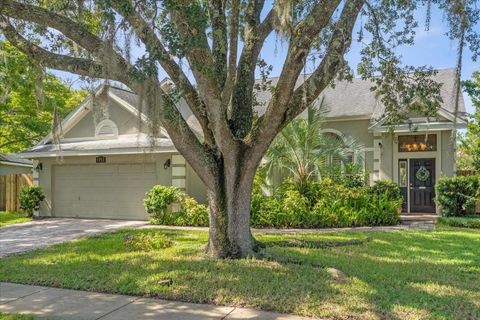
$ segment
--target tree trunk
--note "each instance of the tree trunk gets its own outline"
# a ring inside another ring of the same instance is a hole
[[[245,169],[240,163],[236,163],[228,169],[224,170],[219,170],[218,178],[215,189],[208,189],[208,199],[210,210],[210,218],[209,239],[207,250],[210,256],[217,258],[241,258],[253,255],[256,247],[256,242],[251,233],[250,226],[250,205],[252,193],[253,178],[255,174],[255,169]]]

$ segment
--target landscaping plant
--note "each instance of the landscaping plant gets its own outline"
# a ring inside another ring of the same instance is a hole
[[[151,217],[151,223],[165,225],[192,226],[208,226],[209,222],[208,206],[200,204],[194,199],[178,189],[177,187],[157,185],[146,193],[146,199],[144,199],[144,205],[147,212]],[[179,210],[176,210],[176,205],[178,205]]]
[[[24,187],[21,191],[19,200],[20,202],[20,208],[26,212],[28,217],[33,217],[34,211],[39,210],[41,202],[46,198],[43,191],[39,186],[31,185],[33,186]]]
[[[436,195],[436,203],[440,206],[442,216],[461,216],[475,213],[476,204],[479,200],[480,192],[480,176],[460,176],[448,178],[445,177],[438,180],[435,187]]]

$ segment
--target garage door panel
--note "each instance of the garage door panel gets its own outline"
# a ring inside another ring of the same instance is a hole
[[[110,164],[86,165],[59,165],[54,167],[54,183],[53,207],[55,216],[65,217],[107,218],[130,219],[147,219],[143,204],[144,195],[156,182],[155,166],[152,162],[145,164],[120,164],[116,165]]]

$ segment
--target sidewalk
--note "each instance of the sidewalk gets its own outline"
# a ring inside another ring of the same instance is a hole
[[[227,307],[203,304],[197,304],[121,295],[105,294],[90,292],[6,283],[0,282],[0,313],[14,313],[30,315],[51,319],[84,320],[106,319],[132,320],[154,319],[161,320],[183,320],[196,319],[200,320],[211,319],[219,320],[224,319],[285,320],[293,320],[308,319],[297,316],[266,312],[243,308]]]

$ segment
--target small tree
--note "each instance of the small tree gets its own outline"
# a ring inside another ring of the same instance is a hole
[[[350,137],[344,137],[344,139],[335,138],[321,131],[324,123],[324,118],[325,108],[322,103],[319,108],[311,107],[307,108],[307,115],[306,119],[296,119],[283,129],[277,137],[273,141],[265,156],[266,162],[261,166],[260,171],[265,171],[268,178],[272,179],[275,174],[281,174],[285,177],[291,177],[301,193],[309,180],[320,180],[322,173],[326,172],[344,164],[351,159],[352,152],[361,149],[362,145],[356,142],[356,140]],[[334,159],[339,161],[331,161]]]
[[[20,196],[20,208],[26,212],[28,217],[33,217],[34,211],[39,210],[41,202],[44,201],[45,197],[43,190],[37,186],[33,185],[28,187],[24,187],[21,191]]]

